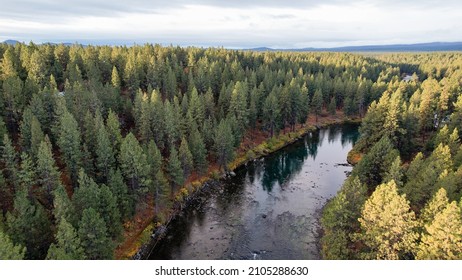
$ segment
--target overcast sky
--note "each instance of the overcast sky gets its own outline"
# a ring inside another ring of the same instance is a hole
[[[444,41],[449,42],[462,41],[462,0],[456,0],[351,0],[300,0],[296,1],[260,0],[171,0],[167,1],[151,0],[133,0],[127,1],[105,0],[0,0],[0,41],[11,39],[28,42],[74,42],[98,44],[141,44],[147,42],[164,44],[206,46],[222,46],[232,48],[241,48],[265,46],[277,48],[327,47],[380,44],[413,43]]]

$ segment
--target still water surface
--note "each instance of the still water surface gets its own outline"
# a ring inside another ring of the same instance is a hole
[[[235,177],[222,181],[220,186],[205,193],[170,224],[166,236],[153,249],[149,259],[320,259],[319,246],[319,219],[322,208],[328,199],[334,196],[341,186],[351,168],[345,165],[347,154],[358,137],[358,125],[345,124],[326,128],[309,134],[299,141],[265,158],[238,169]]]

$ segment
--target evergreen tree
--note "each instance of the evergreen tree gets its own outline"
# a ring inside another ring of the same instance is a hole
[[[246,128],[248,124],[248,119],[247,96],[247,85],[239,81],[235,85],[231,95],[230,105],[229,110],[236,118],[239,130],[242,130]],[[243,131],[240,131],[239,135],[243,133]]]
[[[162,170],[159,170],[156,175],[155,196],[155,213],[158,214],[161,208],[162,209],[168,209],[169,207],[169,197],[170,193],[169,184],[167,179],[164,174]]]
[[[129,193],[128,188],[123,179],[123,177],[119,169],[115,170],[117,171],[111,170],[108,179],[108,186],[115,197],[117,202],[116,205],[117,205],[122,219],[127,219],[133,216],[134,212],[134,202],[133,198]]]
[[[207,170],[208,165],[207,156],[207,150],[204,142],[202,137],[200,133],[196,127],[193,127],[189,138],[190,150],[192,154],[195,169],[201,174],[204,174]]]
[[[26,256],[27,259],[41,259],[45,258],[46,252],[51,242],[51,235],[50,222],[42,206],[34,200],[32,201],[28,198],[28,194],[26,190],[19,190],[16,194],[14,201],[14,210],[6,214],[7,222],[7,227],[13,242],[16,244],[24,245],[27,249]]]
[[[46,135],[45,138],[41,143],[39,147],[37,158],[36,171],[38,182],[42,192],[45,194],[49,201],[51,201],[51,195],[53,190],[57,188],[60,184],[60,174],[57,168],[53,157],[51,143]]]
[[[36,181],[36,177],[34,164],[32,160],[29,156],[28,154],[23,152],[22,154],[21,152],[21,164],[20,169],[18,172],[18,186],[21,188],[28,190],[32,188],[35,185]]]
[[[361,218],[359,219],[361,226],[361,232],[358,236],[359,240],[363,241],[368,247],[369,251],[365,254],[365,258],[370,259],[400,259],[408,257],[414,248],[417,236],[414,231],[416,226],[415,215],[410,209],[409,204],[405,197],[398,194],[396,185],[393,180],[388,183],[379,185],[371,196],[366,202],[363,209]]]
[[[83,247],[85,256],[90,260],[105,259],[113,259],[113,251],[114,247],[112,242],[108,236],[107,227],[104,220],[96,210],[92,208],[87,208],[83,210],[82,217],[79,223],[78,236],[80,238],[82,247]]]
[[[122,137],[120,129],[120,123],[118,118],[116,114],[111,110],[109,110],[108,115],[106,122],[106,128],[111,145],[113,147],[113,151],[114,151],[116,155],[120,149],[120,145],[122,141]]]
[[[448,206],[449,202],[447,196],[446,190],[442,187],[433,197],[429,202],[423,209],[421,213],[420,219],[422,223],[422,226],[429,225],[434,219],[437,214],[441,212]]]
[[[76,121],[73,116],[69,112],[65,112],[61,117],[60,122],[60,130],[58,139],[57,143],[61,151],[68,170],[70,174],[72,181],[76,183],[77,179],[78,171],[81,166],[82,157],[81,148],[81,138],[79,129]]]
[[[435,215],[432,223],[426,226],[427,233],[423,234],[422,239],[417,254],[417,259],[453,259],[460,260],[462,257],[462,224],[461,211],[456,202],[454,201],[446,206],[445,209]]]
[[[312,98],[311,105],[312,109],[315,114],[316,118],[316,121],[318,121],[318,117],[320,114],[322,110],[323,102],[323,97],[321,89],[317,89],[314,94]]]
[[[10,236],[6,235],[0,228],[0,260],[20,260],[24,259],[25,255],[25,249],[23,246],[19,245],[15,245],[9,237]]]
[[[263,118],[264,126],[268,129],[270,133],[270,137],[273,137],[274,133],[279,131],[280,124],[281,112],[278,97],[275,89],[273,89],[273,91],[269,94],[264,103],[263,108]]]
[[[40,144],[44,139],[44,134],[41,128],[40,122],[38,120],[35,116],[33,116],[31,121],[31,125],[30,130],[31,128],[30,135],[31,135],[30,142],[30,149],[31,155],[35,158],[37,157]]]
[[[184,182],[184,176],[183,171],[180,160],[179,161],[178,153],[174,147],[172,147],[170,151],[170,155],[168,160],[167,171],[170,178],[170,182],[172,186],[173,187],[178,186],[182,186]]]
[[[112,70],[111,79],[111,83],[114,88],[118,90],[122,89],[121,88],[121,82],[119,74],[116,66],[113,66]]]
[[[96,165],[98,169],[101,182],[106,182],[109,174],[110,169],[114,166],[115,162],[114,157],[114,153],[112,145],[110,141],[109,136],[104,125],[97,132],[96,154],[97,156],[96,161]]]
[[[58,224],[61,220],[65,220],[73,225],[74,227],[77,226],[77,219],[74,205],[71,201],[63,185],[59,185],[53,192],[53,204],[54,208],[53,211],[53,215]]]
[[[336,111],[337,107],[336,98],[334,97],[332,97],[328,106],[328,108],[329,114],[334,115],[336,115]]]
[[[85,259],[84,251],[80,240],[74,227],[63,218],[59,222],[57,231],[56,236],[56,243],[51,244],[47,254],[47,259],[52,260],[81,260]]]
[[[2,153],[2,162],[4,166],[3,172],[7,183],[11,186],[16,187],[17,185],[18,170],[17,163],[17,154],[9,137],[8,134],[4,134],[3,140]]]
[[[151,139],[148,144],[146,149],[147,159],[148,163],[150,167],[149,175],[152,183],[154,183],[151,185],[155,185],[157,184],[156,179],[157,172],[161,169],[162,165],[162,156],[154,141],[154,140]],[[154,190],[151,187],[150,191]]]
[[[189,146],[185,138],[186,137],[183,137],[180,145],[179,152],[179,159],[181,163],[181,166],[183,170],[183,174],[184,178],[188,177],[193,168],[193,157],[189,149]]]
[[[392,180],[396,183],[397,187],[399,188],[403,186],[403,173],[401,165],[401,159],[398,155],[392,163],[389,170],[386,173],[383,180],[383,183],[386,183]]]
[[[366,184],[370,189],[372,189],[383,181],[383,179],[387,174],[394,161],[399,154],[397,150],[393,146],[391,142],[387,137],[383,137],[380,141],[375,144],[371,149],[361,160],[355,168],[353,174],[358,176],[362,182]]]
[[[215,140],[214,142],[215,154],[217,158],[217,162],[219,165],[220,169],[223,168],[227,171],[227,165],[231,160],[233,156],[234,136],[228,120],[221,120],[215,133]]]
[[[124,139],[121,145],[119,157],[119,161],[121,170],[124,175],[126,180],[132,191],[138,194],[141,194],[146,192],[150,182],[149,177],[149,167],[146,156],[138,141],[132,133],[129,133]]]

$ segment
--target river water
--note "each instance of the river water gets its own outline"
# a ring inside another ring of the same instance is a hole
[[[345,124],[332,126],[310,133],[295,143],[265,158],[251,163],[236,170],[236,176],[222,181],[220,186],[206,192],[169,225],[166,235],[153,249],[149,259],[320,259],[319,246],[319,219],[321,211],[327,200],[335,195],[352,168],[346,164],[347,154],[358,137],[358,125]]]

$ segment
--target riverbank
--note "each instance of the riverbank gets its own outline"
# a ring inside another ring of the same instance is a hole
[[[117,249],[116,254],[118,259],[144,258],[157,241],[161,238],[164,231],[170,220],[178,214],[197,197],[204,191],[217,185],[218,180],[227,176],[231,176],[232,172],[226,174],[218,171],[218,167],[212,165],[209,169],[207,175],[201,176],[194,175],[189,178],[184,187],[179,190],[175,195],[174,204],[171,211],[167,213],[168,216],[163,223],[156,223],[152,222],[154,217],[149,215],[144,218],[149,219],[144,222],[145,227],[138,230],[138,232],[130,232],[124,243]],[[296,126],[295,131],[284,130],[277,136],[267,139],[264,132],[257,130],[248,132],[245,136],[243,141],[237,150],[234,161],[228,165],[228,169],[232,171],[250,161],[266,156],[279,150],[297,141],[308,133],[320,128],[335,124],[349,123],[350,122],[357,123],[361,122],[359,118],[348,118],[344,116],[342,112],[338,112],[336,116],[321,116],[316,120],[315,116],[310,116],[305,124]]]

